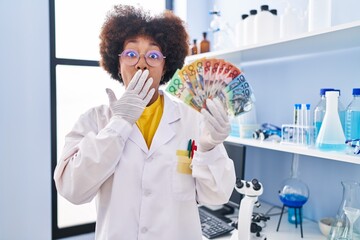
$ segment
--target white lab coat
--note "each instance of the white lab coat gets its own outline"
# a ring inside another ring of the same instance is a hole
[[[184,104],[172,100],[165,95],[163,115],[149,150],[144,139],[136,124],[132,126],[121,118],[111,117],[109,106],[102,106],[94,108],[82,115],[66,138],[65,146],[54,174],[57,189],[60,194],[72,203],[77,204],[89,202],[96,196],[97,215],[96,234],[96,239],[101,240],[198,240],[202,239],[197,204],[222,204],[227,202],[232,192],[235,181],[234,163],[228,157],[223,145],[219,145],[210,151],[203,153],[196,151],[192,163],[192,174],[179,174],[176,169],[177,162],[176,149],[186,150],[189,139],[199,140],[202,115]]]

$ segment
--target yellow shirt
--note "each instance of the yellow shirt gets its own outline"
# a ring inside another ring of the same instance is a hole
[[[140,117],[136,122],[136,123],[144,138],[148,147],[149,148],[150,148],[152,141],[153,138],[160,122],[163,113],[164,103],[164,97],[161,95],[159,95],[158,99],[152,104],[150,106],[146,107],[144,111]]]

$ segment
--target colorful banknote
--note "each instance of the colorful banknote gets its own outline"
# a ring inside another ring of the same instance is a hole
[[[166,91],[178,98],[188,105],[199,111],[206,106],[205,102],[207,98],[218,98],[222,103],[228,114],[236,116],[242,113],[250,111],[255,101],[255,97],[249,83],[240,69],[233,64],[222,59],[210,58],[202,58],[182,67],[182,69],[178,69],[172,78],[168,83],[166,87]]]

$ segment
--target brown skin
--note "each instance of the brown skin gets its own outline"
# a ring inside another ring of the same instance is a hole
[[[161,65],[154,67],[148,65],[145,59],[143,54],[151,50],[161,51],[159,45],[150,38],[145,36],[139,36],[137,37],[126,40],[124,45],[124,49],[132,49],[137,51],[141,56],[137,64],[131,66],[127,65],[120,60],[120,66],[119,66],[123,82],[126,87],[128,86],[134,75],[138,70],[145,70],[145,69],[149,70],[149,74],[148,79],[152,77],[153,81],[151,88],[155,88],[155,92],[153,96],[148,105],[150,105],[158,98],[159,94],[158,90],[159,88],[160,82],[165,72],[164,65],[165,67],[165,58]]]
[[[100,34],[100,55],[101,53],[100,65],[110,74],[112,78],[122,83],[129,80],[129,75],[122,76],[125,73],[119,59],[118,55],[131,43],[130,39],[140,39],[139,37],[150,40],[154,43],[166,58],[164,62],[163,71],[160,78],[149,66],[147,66],[150,71],[150,75],[154,77],[154,87],[168,82],[174,74],[176,70],[182,68],[184,60],[188,53],[188,35],[186,31],[184,23],[181,19],[170,12],[166,11],[162,14],[154,17],[139,9],[130,6],[118,5],[108,14]],[[126,71],[126,74],[134,73],[137,69],[136,67],[144,68],[144,65],[134,67],[134,72]],[[142,56],[138,64],[146,62]],[[146,51],[142,49],[138,53],[145,53]],[[121,79],[119,76],[119,69],[121,75]]]

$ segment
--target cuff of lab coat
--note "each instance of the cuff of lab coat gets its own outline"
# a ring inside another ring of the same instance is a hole
[[[219,144],[212,149],[208,151],[204,152],[198,151],[195,152],[192,160],[192,164],[201,166],[202,165],[210,165],[214,163],[217,159],[222,158],[223,158],[223,154],[220,150]]]
[[[127,139],[131,132],[132,128],[131,124],[122,118],[121,117],[113,116],[105,127],[105,128],[100,131],[99,134],[100,135],[106,134],[107,135],[115,135],[120,136],[124,139]]]

